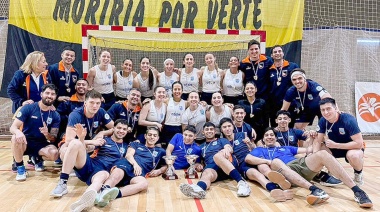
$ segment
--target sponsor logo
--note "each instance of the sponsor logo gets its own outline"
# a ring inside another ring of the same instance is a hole
[[[357,109],[358,107],[358,112],[360,116],[364,121],[369,122],[375,122],[380,120],[380,97],[378,94],[374,93],[369,93],[365,94],[359,99]]]

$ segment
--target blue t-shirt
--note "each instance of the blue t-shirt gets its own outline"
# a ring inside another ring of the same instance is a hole
[[[136,106],[135,110],[131,111],[132,110],[127,109],[127,103],[125,102],[123,103],[117,103],[113,104],[109,110],[107,112],[111,118],[111,119],[115,121],[118,119],[122,119],[127,120],[127,125],[132,128],[132,132],[128,133],[125,137],[125,139],[131,141],[131,140],[135,140],[135,135],[137,130],[138,122],[139,117],[141,109],[139,106]]]
[[[234,133],[243,132],[243,133],[246,132],[249,139],[251,140],[252,138],[252,129],[251,125],[247,124],[249,123],[244,122],[243,123],[242,127],[237,127],[235,126],[233,131]]]
[[[230,145],[229,141],[227,139],[223,138],[220,138],[208,143],[207,141],[200,145],[201,153],[202,151],[202,156],[206,165],[214,163],[213,156],[219,152],[220,150],[224,149],[224,146],[228,144],[229,145]]]
[[[308,79],[307,82],[307,87],[305,92],[298,92],[295,86],[290,87],[287,91],[284,98],[285,101],[292,103],[300,110],[302,110],[302,104],[305,112],[310,112],[314,114],[315,112],[316,114],[320,113],[319,100],[320,102],[321,98],[319,95],[321,91],[327,92],[323,87],[316,82],[313,81]]]
[[[47,141],[44,135],[40,132],[39,128],[43,126],[43,122],[45,122],[47,126],[49,131],[53,128],[59,128],[60,121],[60,117],[58,112],[49,110],[50,111],[41,111],[37,101],[36,103],[24,105],[16,115],[17,119],[23,122],[23,126],[22,131],[26,137],[27,141],[33,140],[34,141],[43,142]]]
[[[248,147],[247,144],[243,142],[244,138],[245,138],[245,134],[241,132],[237,133],[235,133],[233,141],[230,141],[230,144],[233,148],[233,154],[237,161],[239,165],[243,162],[244,162],[245,158],[249,153],[250,152]]]
[[[283,146],[281,147],[272,147],[268,148],[264,147],[258,147],[252,150],[250,153],[252,155],[259,158],[270,160],[277,158],[284,162],[286,164],[296,159],[294,156],[296,155],[298,151],[298,147],[287,146]]]
[[[104,145],[96,147],[95,151],[93,152],[96,152],[96,156],[92,158],[93,160],[97,161],[97,164],[102,164],[104,169],[108,171],[112,168],[117,161],[125,157],[127,148],[128,148],[128,144],[125,142],[121,143],[117,143],[113,141],[111,137],[105,137],[104,140],[106,141]]]
[[[186,157],[185,159],[185,155],[198,155],[197,161],[199,164],[201,156],[201,151],[200,147],[196,144],[195,143],[191,144],[185,144],[183,140],[184,139],[182,134],[178,133],[174,135],[169,144],[173,145],[174,147],[173,152],[172,150],[172,155],[177,156],[177,157],[174,164],[174,168],[177,169],[184,169],[189,167],[189,162],[188,164]]]
[[[327,135],[326,131],[329,131],[328,134],[329,139],[335,142],[340,143],[347,143],[351,141],[352,141],[351,135],[352,136],[361,132],[357,122],[355,118],[351,115],[346,113],[341,113],[339,116],[338,120],[333,124],[328,122],[325,118],[322,117],[319,121],[317,129],[318,134],[319,133],[326,133]]]
[[[305,132],[299,129],[290,128],[288,131],[284,132],[276,131],[277,139],[281,146],[293,146],[297,147],[298,145],[298,141],[301,140],[305,140],[308,138],[305,136],[303,136],[304,133]]]
[[[84,107],[81,107],[76,109],[71,113],[70,113],[68,121],[68,126],[73,127],[75,127],[75,124],[80,123],[81,125],[87,129],[87,134],[85,138],[85,140],[89,140],[93,138],[97,129],[106,125],[110,122],[112,121],[112,120],[105,110],[103,108],[99,108],[99,111],[95,114],[93,118],[87,118],[84,113]]]
[[[164,165],[166,165],[165,161],[163,158],[166,154],[165,150],[163,148],[159,147],[149,148],[142,144],[137,142],[134,142],[130,143],[129,147],[134,149],[135,151],[134,158],[137,163],[142,169],[142,176],[144,176],[148,173]],[[132,173],[129,173],[129,176],[134,176],[133,171],[133,166],[132,169]]]

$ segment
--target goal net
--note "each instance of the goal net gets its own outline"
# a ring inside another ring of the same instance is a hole
[[[184,54],[191,53],[194,57],[195,63],[194,67],[198,68],[205,66],[204,57],[206,53],[213,53],[216,57],[216,61],[219,67],[223,69],[228,68],[228,64],[230,57],[235,56],[243,60],[247,55],[247,44],[252,38],[262,43],[261,49],[265,52],[265,31],[235,30],[209,30],[185,29],[155,28],[124,27],[118,30],[113,30],[113,27],[106,26],[105,29],[99,26],[99,30],[87,30],[88,47],[88,68],[92,67],[98,63],[99,52],[104,49],[109,50],[112,58],[112,63],[119,69],[123,61],[127,58],[133,59],[133,70],[139,73],[139,62],[141,57],[149,57],[151,61],[151,65],[161,72],[165,69],[163,63],[166,58],[172,58],[175,62],[175,67],[179,68],[182,67]],[[87,65],[84,60],[84,67]],[[86,73],[85,67],[83,72]]]
[[[318,82],[327,89],[332,96],[336,99],[340,109],[355,116],[355,109],[358,105],[355,100],[355,82],[379,82],[380,78],[380,71],[379,67],[380,61],[380,22],[378,16],[380,1],[306,1],[305,6],[304,27],[302,45],[302,62],[301,67],[305,70],[308,77]]]

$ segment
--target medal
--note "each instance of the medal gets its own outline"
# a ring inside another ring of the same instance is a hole
[[[280,77],[278,77],[278,82],[281,82],[282,78]]]
[[[303,105],[301,108],[302,112],[304,109]]]
[[[254,114],[250,114],[250,118],[253,118],[254,116]]]
[[[257,80],[258,78],[256,74],[254,77],[254,80]]]
[[[277,85],[278,87],[281,83],[279,80],[277,83]]]
[[[69,94],[71,90],[72,89],[68,88],[66,90]]]

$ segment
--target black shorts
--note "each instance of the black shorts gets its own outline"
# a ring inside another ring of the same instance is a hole
[[[322,116],[320,110],[316,111],[310,110],[304,110],[306,111],[302,111],[298,114],[296,114],[295,123],[309,123],[310,126],[312,124],[315,117],[316,116],[317,116],[319,120]]]
[[[39,141],[27,140],[27,147],[25,153],[24,151],[24,155],[28,155],[36,157],[39,156],[39,151],[43,148],[44,148],[49,145],[53,145],[52,144],[46,141]]]
[[[346,156],[348,151],[350,150],[342,149],[330,149],[330,150],[332,154],[335,158],[345,158],[345,160],[348,164],[349,162]],[[364,148],[360,149],[363,151],[364,154]]]

